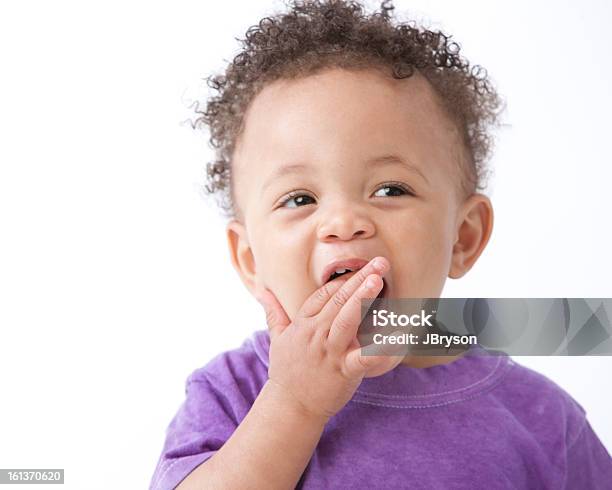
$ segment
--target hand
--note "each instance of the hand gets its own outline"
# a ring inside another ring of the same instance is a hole
[[[328,419],[339,411],[351,398],[364,377],[382,375],[397,366],[404,356],[398,353],[398,346],[389,345],[377,346],[379,354],[363,356],[356,336],[361,320],[361,299],[375,298],[383,286],[382,276],[390,266],[386,258],[378,257],[373,259],[348,280],[340,277],[322,286],[307,299],[292,322],[272,292],[266,290],[256,298],[264,306],[271,339],[270,354],[269,379],[290,402],[296,403],[310,414]]]

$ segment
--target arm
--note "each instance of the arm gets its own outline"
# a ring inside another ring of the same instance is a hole
[[[248,414],[227,442],[208,460],[196,468],[176,489],[181,490],[199,490],[209,488],[253,488],[286,489],[295,487],[309,460],[322,434],[327,418],[307,411],[296,400],[287,399],[285,392],[269,380],[264,386]]]
[[[258,296],[264,306],[271,339],[268,379],[247,415],[234,432],[217,452],[188,475],[178,487],[179,490],[199,490],[209,488],[261,488],[280,489],[295,488],[323,432],[326,422],[348,402],[364,377],[379,375],[395,367],[404,355],[393,355],[393,346],[380,349],[380,355],[363,356],[356,340],[356,333],[361,320],[361,299],[376,297],[383,285],[381,276],[388,267],[388,261],[379,258],[373,260],[348,280],[339,277],[318,289],[304,304],[292,323],[271,292],[266,290]]]

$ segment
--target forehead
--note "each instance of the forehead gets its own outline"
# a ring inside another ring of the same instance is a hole
[[[435,92],[427,80],[417,72],[411,78],[395,79],[379,70],[347,70],[334,68],[303,78],[278,80],[266,85],[254,99],[246,112],[243,131],[238,140],[233,160],[235,186],[245,181],[251,186],[279,166],[298,163],[325,164],[326,169],[345,168],[348,163],[387,154],[399,154],[433,177],[444,178],[456,181],[458,177],[458,160],[461,150],[459,134],[456,127],[446,115]]]

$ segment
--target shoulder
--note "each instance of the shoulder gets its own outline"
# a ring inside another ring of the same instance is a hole
[[[245,417],[267,378],[267,331],[256,331],[238,348],[221,353],[212,359],[204,366],[193,371],[187,378],[185,391],[186,397],[167,429],[163,449],[151,483],[150,489],[175,489],[179,482],[196,467],[217,451],[231,436],[241,421]]]
[[[267,379],[267,367],[261,357],[263,353],[260,346],[262,331],[257,331],[244,341],[240,347],[219,354],[203,366],[193,371],[187,378],[185,386],[185,399],[170,426],[171,432],[207,432],[213,426],[218,428],[225,424],[228,434],[243,419],[259,394]]]
[[[542,436],[553,437],[553,433],[564,439],[562,443],[567,447],[571,446],[577,439],[586,423],[586,411],[567,391],[546,376],[511,359],[511,368],[495,391],[495,395],[521,424],[533,432]]]
[[[612,477],[612,459],[590,424],[585,408],[566,391],[548,377],[522,365],[513,360],[513,368],[507,375],[505,401],[512,411],[513,417],[521,421],[528,435],[544,449],[553,466],[562,470],[564,477],[563,488],[608,488]]]
[[[219,354],[212,359],[202,367],[195,369],[188,377],[186,383],[186,391],[194,390],[195,386],[203,386],[210,390],[225,392],[238,389],[247,397],[254,400],[267,379],[269,342],[268,331],[260,330],[253,333],[249,338],[245,339],[240,347]]]

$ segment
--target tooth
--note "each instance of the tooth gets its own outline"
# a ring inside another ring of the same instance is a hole
[[[342,274],[346,272],[351,272],[351,270],[347,268],[343,268],[341,269],[336,269],[335,273],[340,274]]]

